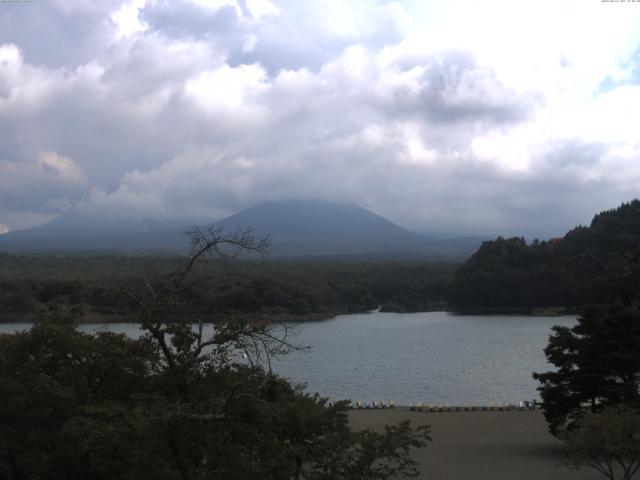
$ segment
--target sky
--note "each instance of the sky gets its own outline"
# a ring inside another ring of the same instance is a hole
[[[0,2],[0,233],[30,227],[67,213],[151,218],[220,218],[264,201],[303,197],[358,204],[413,230],[478,235],[558,236],[578,224],[587,224],[594,213],[637,197],[640,191],[640,3],[593,0],[304,0],[33,0],[21,2]]]

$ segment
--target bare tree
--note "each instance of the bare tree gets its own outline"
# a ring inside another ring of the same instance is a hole
[[[181,315],[185,310],[182,288],[199,263],[207,261],[229,261],[246,252],[265,253],[268,239],[256,239],[251,230],[239,230],[232,234],[210,227],[194,227],[188,233],[191,239],[191,252],[184,265],[160,282],[146,281],[135,290],[121,290],[138,308],[146,339],[154,346],[160,360],[154,367],[154,383],[162,392],[157,415],[164,440],[181,477],[186,480],[198,478],[225,478],[236,480],[247,478],[326,480],[331,479],[364,480],[414,477],[418,475],[417,464],[410,456],[410,448],[425,446],[430,439],[428,426],[410,429],[408,422],[387,428],[384,434],[369,432],[351,432],[348,426],[347,401],[329,406],[323,398],[306,394],[301,386],[294,386],[271,371],[271,357],[302,348],[291,342],[291,333],[288,325],[268,322],[253,322],[242,316],[230,316],[216,323],[212,334],[206,337],[203,322],[194,325],[191,317]]]
[[[210,338],[204,338],[204,323],[199,318],[197,329],[193,329],[193,319],[185,315],[184,302],[181,295],[187,278],[194,272],[198,264],[212,261],[227,262],[237,259],[241,255],[249,253],[266,254],[269,246],[269,237],[256,238],[251,228],[238,229],[230,234],[215,226],[194,226],[186,233],[191,242],[190,254],[184,264],[169,275],[168,280],[159,285],[154,285],[154,281],[147,277],[137,289],[123,288],[118,291],[129,298],[138,308],[142,328],[148,333],[149,338],[159,349],[168,368],[175,368],[182,364],[191,364],[198,361],[205,350],[215,350],[218,356],[228,355],[231,351],[240,352],[251,366],[265,365],[271,371],[271,355],[286,354],[297,347],[290,340],[290,328],[284,324],[251,322],[240,316],[230,316],[216,326],[214,333]]]

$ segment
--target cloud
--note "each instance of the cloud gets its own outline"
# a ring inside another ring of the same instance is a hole
[[[488,234],[556,235],[600,210],[636,196],[640,185],[640,146],[635,127],[640,121],[640,82],[637,75],[640,34],[635,27],[640,11],[627,6],[563,1],[515,7],[508,2],[344,0],[126,0],[99,2],[52,1],[0,8],[0,224],[10,229],[27,226],[67,211],[122,212],[136,216],[217,218],[262,201],[294,197],[311,197],[358,203],[416,230]]]
[[[265,73],[259,65],[243,65],[233,68],[225,64],[217,69],[205,71],[188,80],[184,86],[184,94],[195,106],[213,114],[225,115],[233,122],[233,117],[238,116],[245,122],[249,117],[260,114],[260,108],[252,102],[253,97],[258,96],[268,87]]]
[[[115,26],[109,16],[124,4],[124,0],[102,0],[98,2],[90,0],[53,0],[45,2],[25,2],[18,5],[3,5],[0,9],[0,44],[12,43],[18,45],[28,63],[50,67],[75,67],[81,64],[90,62],[103,53],[105,48],[112,42]]]
[[[111,21],[114,23],[115,29],[115,35],[116,39],[120,40],[127,37],[130,37],[138,33],[146,31],[149,27],[145,22],[141,21],[140,16],[140,11],[145,5],[147,0],[132,0],[128,3],[124,3],[114,12],[110,16]]]
[[[84,194],[85,188],[84,176],[73,160],[59,155],[54,152],[36,152],[32,157],[20,157],[9,160],[0,160],[0,203],[4,209],[13,210],[20,208],[27,209],[37,212],[55,212],[63,199],[68,202],[80,200]]]
[[[58,153],[47,151],[41,151],[37,157],[39,166],[46,171],[51,172],[57,175],[61,178],[67,181],[76,183],[83,182],[84,176],[74,161],[69,158],[56,154]]]

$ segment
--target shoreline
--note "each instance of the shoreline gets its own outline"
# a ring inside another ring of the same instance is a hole
[[[393,409],[351,409],[348,414],[351,427],[355,430],[369,429],[382,432],[385,426],[409,419],[413,427],[422,424],[431,425],[431,436],[433,440],[424,449],[412,449],[412,458],[417,461],[421,473],[418,479],[441,480],[539,480],[543,479],[566,480],[595,480],[601,478],[600,474],[590,469],[573,470],[561,464],[563,457],[561,443],[548,433],[546,422],[540,410],[524,411],[505,411],[423,412],[411,411],[406,407],[397,407]]]
[[[439,306],[427,309],[413,310],[385,310],[384,305],[378,310],[368,310],[344,312],[319,312],[299,315],[287,313],[281,314],[259,313],[245,315],[251,322],[280,322],[295,323],[318,322],[334,319],[339,316],[372,313],[414,314],[419,313],[448,313],[461,316],[486,315],[521,315],[534,317],[559,317],[569,315],[579,315],[582,310],[575,308],[556,307],[550,308],[461,308]],[[78,324],[105,324],[128,323],[139,323],[134,317],[125,315],[99,314],[93,312],[73,320]],[[4,315],[0,316],[0,324],[22,323],[27,324],[37,323],[44,317],[51,316],[51,312],[40,315],[31,313],[12,316]],[[218,314],[210,316],[210,320],[202,323],[215,323],[224,316]],[[197,315],[193,315],[194,319],[193,323],[197,323]]]
[[[556,317],[568,315],[577,315],[581,313],[582,308],[576,307],[566,307],[562,306],[552,307],[455,307],[453,306],[446,309],[447,312],[458,315],[522,315],[534,317]]]

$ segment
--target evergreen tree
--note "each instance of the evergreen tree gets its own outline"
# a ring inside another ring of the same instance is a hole
[[[545,353],[550,363],[557,367],[556,372],[534,373],[533,377],[541,382],[539,389],[542,398],[544,413],[552,433],[556,435],[564,430],[576,428],[581,412],[586,409],[597,411],[609,405],[625,405],[640,408],[640,310],[634,305],[613,304],[588,307],[573,328],[555,326]]]

